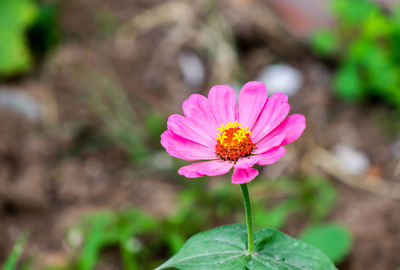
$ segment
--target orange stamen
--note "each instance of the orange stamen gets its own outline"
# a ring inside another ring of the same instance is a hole
[[[215,139],[217,140],[216,152],[223,160],[236,161],[240,158],[249,156],[254,149],[254,145],[250,138],[251,133],[248,129],[248,127],[244,128],[236,120],[234,123],[230,122],[218,128],[219,133]]]

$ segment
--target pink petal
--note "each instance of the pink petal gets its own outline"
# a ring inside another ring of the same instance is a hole
[[[243,158],[237,161],[236,165],[235,163],[235,168],[246,168],[251,167],[255,164],[264,165],[269,165],[276,162],[277,161],[284,155],[285,155],[285,148],[283,147],[278,147],[270,150],[262,154],[258,155],[254,155],[247,158]]]
[[[230,171],[233,165],[233,163],[231,162],[227,162],[219,160],[214,160],[216,161],[209,161],[194,163],[183,167],[178,170],[178,174],[183,175],[188,178],[193,178],[200,177],[205,175],[212,176],[224,174]]]
[[[236,112],[237,108],[236,101],[236,95],[233,89],[226,85],[216,85],[210,89],[208,96],[209,102],[216,119],[219,126],[222,124],[226,124],[229,122],[234,122],[236,119]]]
[[[204,176],[204,175],[197,172],[198,167],[202,166],[205,163],[210,162],[208,161],[204,162],[199,162],[190,164],[180,168],[178,171],[178,175],[182,175],[188,178],[195,178]]]
[[[290,116],[279,126],[279,127],[272,132],[273,133],[280,133],[283,129],[285,133],[285,139],[282,143],[281,145],[286,145],[291,143],[297,140],[301,135],[305,129],[306,128],[306,124],[305,122],[306,118],[302,115],[298,114],[294,114]]]
[[[207,98],[201,95],[197,94],[192,94],[183,104],[183,111],[186,117],[205,133],[213,139],[216,137],[218,124],[217,123],[208,100]]]
[[[217,159],[217,157],[214,149],[209,148],[202,145],[186,139],[182,137],[177,135],[170,130],[166,130],[161,136],[161,144],[171,156],[182,159],[187,160],[204,160]]]
[[[257,170],[253,168],[235,168],[232,177],[232,183],[237,184],[243,184],[251,181],[259,174],[258,170]]]
[[[274,163],[278,161],[281,157],[285,155],[286,152],[284,147],[280,147],[278,148],[272,149],[269,151],[260,155],[258,155],[258,160],[257,164],[265,166],[265,165],[269,165]]]
[[[256,144],[256,149],[254,150],[254,154],[258,154],[267,151],[272,147],[276,146],[276,143],[281,139],[283,140],[280,144],[282,146],[293,142],[298,139],[303,132],[306,126],[305,121],[305,116],[298,114],[293,114],[286,119],[276,128],[270,133],[262,139]]]
[[[251,140],[252,138],[253,143],[256,143],[264,137],[270,132],[278,126],[285,118],[289,112],[290,108],[288,103],[288,98],[285,94],[281,93],[275,93],[269,98],[260,114],[260,115],[257,121],[254,125],[252,130]]]
[[[167,123],[168,129],[172,131],[176,134],[184,138],[211,148],[211,149],[215,149],[216,141],[205,133],[202,129],[198,128],[193,122],[186,118],[178,114],[174,114],[169,117]]]
[[[261,111],[264,106],[267,99],[267,91],[263,83],[259,82],[252,81],[247,83],[243,86],[239,95],[239,123],[241,123],[243,128],[247,127],[251,130]]]
[[[256,144],[255,151],[254,149],[253,154],[261,154],[266,152],[272,149],[281,145],[285,138],[285,134],[283,133],[279,134],[277,134],[273,136],[267,136]]]
[[[211,161],[204,165],[199,167],[197,170],[197,172],[204,175],[211,176],[222,175],[227,173],[231,170],[233,166],[233,162],[224,161],[220,160],[214,160],[216,161]]]

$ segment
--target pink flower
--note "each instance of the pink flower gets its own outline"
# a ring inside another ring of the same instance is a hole
[[[178,169],[179,174],[189,178],[220,175],[228,173],[233,168],[232,182],[236,184],[248,183],[260,173],[255,169],[251,167],[256,164],[268,165],[278,161],[285,153],[284,146],[297,140],[305,129],[305,116],[298,114],[293,114],[286,118],[290,109],[287,96],[282,93],[276,93],[268,98],[264,83],[252,81],[245,84],[240,92],[237,107],[235,91],[230,87],[225,85],[218,85],[211,88],[207,98],[198,94],[191,95],[183,104],[184,116],[176,114],[170,116],[167,124],[168,128],[161,136],[161,144],[171,156],[186,160],[207,160],[200,162],[196,162]]]

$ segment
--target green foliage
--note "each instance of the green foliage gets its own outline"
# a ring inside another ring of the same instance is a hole
[[[325,55],[333,53],[338,47],[338,42],[337,38],[339,38],[333,34],[333,33],[329,31],[325,31],[321,30],[313,35],[311,40],[314,51],[319,55]]]
[[[139,269],[136,257],[142,246],[136,236],[154,230],[157,223],[155,219],[140,211],[131,209],[117,212],[105,212],[95,213],[84,218],[79,226],[70,231],[70,235],[77,235],[83,237],[84,243],[81,252],[76,264],[77,270],[89,270],[94,269],[99,260],[101,252],[105,247],[115,246],[119,247],[122,261],[125,270],[135,270]]]
[[[116,250],[124,270],[153,269],[162,263],[163,258],[169,257],[179,252],[187,239],[199,232],[229,222],[243,221],[243,205],[240,192],[237,185],[228,185],[222,182],[209,187],[206,181],[187,181],[187,187],[182,189],[176,197],[176,210],[168,216],[155,218],[135,209],[129,209],[118,211],[107,211],[91,213],[83,217],[77,226],[73,227],[67,234],[67,242],[75,259],[67,265],[55,267],[50,266],[42,270],[92,270],[102,264],[102,252],[107,249]],[[274,181],[262,179],[251,184],[251,191],[253,200],[254,228],[272,227],[279,228],[285,225],[288,217],[295,212],[306,214],[311,222],[320,222],[329,212],[336,197],[335,189],[324,179],[313,177],[306,177],[302,179],[281,179]],[[27,266],[26,270],[32,269]]]
[[[170,267],[174,267],[182,270],[207,269],[269,269],[274,270],[293,269],[308,269],[323,270],[336,269],[332,262],[320,251],[298,240],[292,238],[274,229],[263,229],[255,233],[255,252],[249,256],[247,253],[247,231],[245,225],[237,224],[223,226],[204,232],[198,234],[189,239],[178,253],[169,260],[156,269],[164,269]]]
[[[337,17],[343,21],[347,25],[351,26],[357,24],[363,23],[369,19],[365,16],[377,10],[377,6],[366,0],[333,0],[332,3],[332,8]]]
[[[157,142],[157,145],[160,145],[159,140],[160,142],[160,135],[166,128],[166,119],[159,114],[154,112],[150,112],[150,113],[146,115],[145,121],[145,125],[147,132],[150,137],[150,141],[155,142]]]
[[[22,234],[19,238],[17,242],[14,246],[11,253],[4,264],[1,268],[1,270],[12,270],[16,269],[16,267],[18,260],[22,253],[26,242],[27,236],[26,234]]]
[[[44,3],[39,6],[39,11],[36,19],[34,23],[28,32],[28,35],[30,47],[34,55],[38,57],[43,57],[53,49],[59,42],[61,38],[60,30],[58,24],[59,10],[59,6],[54,3]]]
[[[294,212],[304,212],[308,214],[311,222],[320,222],[330,211],[336,198],[336,189],[325,179],[317,177],[306,177],[301,179],[280,179],[276,181],[258,181],[252,189],[257,193],[262,190],[267,193],[262,195],[262,201],[253,196],[255,217],[255,225],[260,228],[267,227],[279,228],[284,225],[288,215]],[[273,206],[266,207],[265,204],[276,202],[276,194],[285,199],[278,204]]]
[[[254,220],[253,221],[255,225],[259,228],[280,228],[284,225],[289,214],[296,211],[296,209],[292,203],[294,201],[290,199],[272,208],[268,209],[268,210],[258,204],[253,205]]]
[[[34,21],[37,13],[37,8],[33,0],[1,0],[0,5],[0,76],[8,76],[27,71],[31,67],[32,61],[30,53],[27,44],[25,32]]]
[[[362,84],[357,71],[357,64],[349,62],[339,68],[334,79],[334,89],[338,95],[347,100],[358,100],[362,98],[364,94],[362,88]]]
[[[316,225],[312,226],[307,229],[300,235],[299,239],[319,249],[327,255],[330,259],[336,263],[342,262],[345,257],[349,252],[351,248],[352,242],[351,235],[347,229],[347,228],[340,225],[332,224],[325,224],[321,225]]]
[[[311,40],[312,46],[317,54],[333,57],[339,60],[339,66],[334,78],[333,86],[336,93],[345,100],[354,101],[377,97],[400,108],[400,65],[400,53],[398,49],[400,45],[400,4],[392,14],[387,15],[378,5],[367,0],[333,0],[332,5],[334,13],[338,19],[338,24],[335,30],[322,30],[314,35]]]

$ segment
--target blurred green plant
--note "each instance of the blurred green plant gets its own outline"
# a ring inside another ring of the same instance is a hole
[[[83,246],[80,254],[78,258],[74,269],[83,270],[89,270],[94,268],[99,260],[101,251],[105,248],[111,246],[118,246],[119,248],[124,269],[129,270],[135,270],[140,269],[137,261],[136,254],[143,248],[143,244],[136,237],[150,231],[154,230],[157,223],[155,219],[138,210],[131,209],[129,210],[114,212],[109,211],[105,212],[94,213],[83,218],[80,224],[69,232],[69,243],[73,245],[77,243],[81,237],[83,241]]]
[[[118,27],[118,24],[117,19],[113,12],[105,7],[100,7],[96,13],[94,18],[100,33],[105,37],[109,37],[113,35],[117,31]]]
[[[323,224],[321,225],[313,225],[307,228],[299,237],[299,239],[319,249],[327,255],[333,262],[337,263],[341,263],[350,250],[351,249],[352,241],[351,235],[347,228],[341,225],[333,224]]]
[[[27,238],[27,234],[23,233],[19,238],[17,242],[14,246],[9,256],[6,261],[1,268],[1,270],[12,270],[16,269],[17,264],[20,257],[23,251]]]
[[[146,131],[142,128],[143,124],[139,120],[139,118],[136,112],[125,93],[118,85],[108,78],[97,76],[88,72],[87,78],[87,83],[91,91],[86,91],[84,98],[87,103],[90,107],[97,115],[104,124],[105,132],[110,141],[115,144],[128,153],[131,159],[135,162],[142,162],[147,159],[149,152],[145,135]]]
[[[145,122],[145,126],[147,133],[149,137],[149,143],[154,142],[152,143],[156,143],[159,148],[160,142],[159,144],[160,139],[160,135],[162,134],[165,129],[165,125],[166,121],[165,117],[164,117],[158,113],[152,111],[147,114],[146,113]]]
[[[326,215],[330,212],[337,197],[337,193],[334,187],[325,179],[313,176],[297,179],[280,179],[277,181],[265,181],[262,185],[258,184],[254,187],[256,195],[254,200],[263,200],[253,206],[255,214],[255,225],[261,227],[270,227],[279,229],[284,225],[289,214],[296,212],[308,213],[310,223],[320,223]],[[277,205],[267,206],[278,201]],[[256,205],[262,205],[261,207]]]
[[[79,223],[68,231],[66,239],[74,258],[68,265],[55,267],[49,266],[42,270],[94,270],[102,261],[102,253],[110,248],[117,250],[123,269],[127,270],[148,269],[153,269],[162,262],[164,258],[172,255],[179,251],[187,239],[201,230],[208,229],[227,222],[235,222],[242,219],[241,210],[240,194],[234,185],[228,185],[222,182],[209,187],[206,181],[191,182],[189,188],[183,188],[176,198],[176,209],[168,216],[155,217],[136,209],[129,209],[117,211],[106,211],[90,213],[82,217]],[[304,177],[300,179],[261,180],[252,183],[255,201],[253,208],[256,218],[254,224],[256,228],[270,227],[280,228],[285,225],[288,217],[295,213],[307,213],[309,223],[313,224],[302,235],[306,242],[318,248],[337,263],[347,255],[351,245],[351,238],[347,233],[347,229],[333,225],[323,225],[322,220],[330,211],[336,198],[336,192],[333,186],[325,179],[316,177]],[[27,263],[25,270],[33,269]],[[333,239],[323,240],[332,236]]]
[[[398,49],[400,45],[400,4],[389,14],[385,13],[378,4],[365,0],[333,0],[332,9],[338,21],[337,27],[332,30],[325,29],[315,33],[311,39],[311,43],[314,50],[320,56],[338,59],[339,66],[334,78],[333,87],[336,93],[345,100],[356,101],[368,98],[379,98],[400,108],[400,63],[400,53]]]
[[[0,76],[8,76],[27,71],[31,67],[32,59],[30,52],[27,46],[26,33],[27,29],[33,24],[37,15],[38,9],[34,1],[32,0],[1,0],[0,5]]]
[[[60,39],[60,30],[58,26],[58,5],[53,3],[43,3],[32,0],[0,0],[0,77],[7,77],[19,75],[30,70],[35,60],[42,58],[56,46]]]
[[[59,10],[59,5],[56,3],[48,3],[44,2],[39,4],[37,17],[33,24],[29,29],[28,34],[29,43],[31,50],[35,57],[40,59],[44,57],[50,52],[54,49],[61,39],[61,32],[58,24]]]

